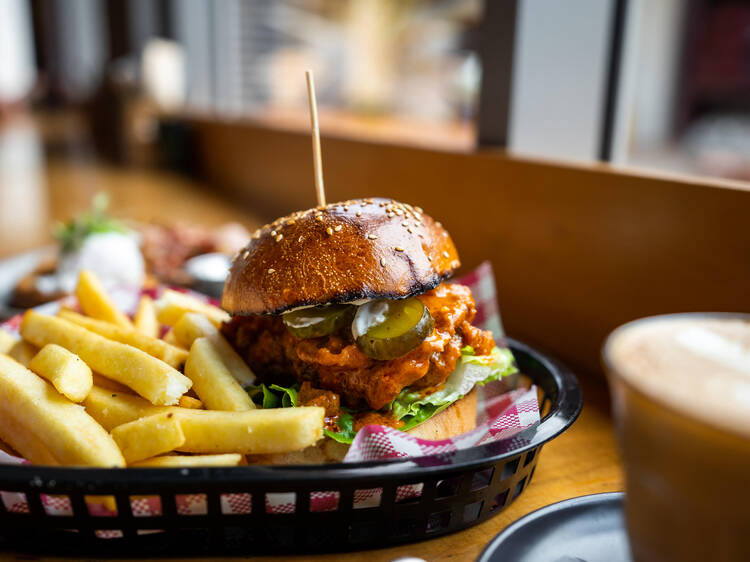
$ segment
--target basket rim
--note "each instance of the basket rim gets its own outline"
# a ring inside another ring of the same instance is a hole
[[[3,485],[27,483],[31,480],[41,487],[48,481],[62,492],[65,483],[83,481],[96,487],[110,485],[116,488],[137,482],[141,485],[160,484],[186,486],[216,483],[241,485],[266,484],[289,482],[323,485],[329,482],[366,480],[374,476],[391,476],[400,480],[423,479],[434,473],[459,472],[476,467],[490,465],[537,448],[558,436],[571,426],[581,411],[583,400],[581,389],[575,376],[558,361],[517,340],[505,338],[513,352],[524,354],[540,364],[554,380],[557,392],[549,411],[538,424],[505,439],[448,453],[439,453],[417,457],[348,463],[308,465],[253,465],[230,467],[158,468],[113,468],[63,467],[28,465],[0,465],[0,479]],[[505,451],[508,441],[520,438],[528,439],[527,443],[517,448]]]

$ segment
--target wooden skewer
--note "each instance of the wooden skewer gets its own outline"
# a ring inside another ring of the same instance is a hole
[[[311,121],[314,173],[316,190],[318,206],[325,206],[326,203],[323,178],[320,139],[317,106],[315,94],[313,73],[310,69],[305,72],[307,87]]]

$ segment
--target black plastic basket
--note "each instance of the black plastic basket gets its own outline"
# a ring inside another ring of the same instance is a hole
[[[531,481],[542,446],[573,424],[582,407],[582,394],[575,377],[562,366],[522,343],[508,340],[520,368],[542,390],[542,422],[506,440],[454,452],[401,460],[318,466],[247,466],[226,468],[156,469],[85,469],[26,466],[0,466],[0,490],[25,493],[29,513],[10,513],[0,501],[0,548],[28,553],[85,556],[201,555],[343,551],[389,546],[427,539],[464,529],[492,517],[512,503]],[[201,515],[179,515],[175,495],[205,493],[206,513]],[[160,496],[161,516],[134,517],[131,496]],[[39,494],[68,496],[74,512],[69,516],[48,516]],[[90,515],[85,496],[113,496],[118,513],[110,518]],[[251,513],[229,514],[222,512],[221,494],[249,494]],[[266,494],[294,492],[294,513],[272,513],[266,509]],[[338,505],[332,511],[316,512],[310,510],[311,492],[338,492]],[[354,505],[355,492],[381,488],[380,506],[358,509]],[[420,495],[399,501],[398,487],[422,484]],[[98,531],[117,530],[122,538],[100,538]]]

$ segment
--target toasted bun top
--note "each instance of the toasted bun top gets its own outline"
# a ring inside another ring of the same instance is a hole
[[[255,232],[247,246],[236,255],[224,288],[221,307],[233,314],[272,314],[302,306],[349,302],[373,298],[399,298],[428,291],[438,285],[460,265],[456,249],[447,231],[419,208],[386,199],[375,198],[348,201],[298,212],[279,219]]]

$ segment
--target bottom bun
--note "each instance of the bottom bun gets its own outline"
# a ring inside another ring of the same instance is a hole
[[[434,440],[448,439],[475,429],[477,413],[477,392],[474,388],[470,393],[441,412],[419,425],[406,432],[421,439]]]
[[[477,405],[477,392],[475,388],[466,396],[431,418],[406,432],[421,439],[434,440],[442,440],[462,434],[472,430],[476,427]],[[341,462],[348,451],[349,445],[340,443],[330,438],[326,437],[315,445],[299,451],[261,455],[247,455],[248,464],[272,464],[279,465],[320,464],[334,462]]]

